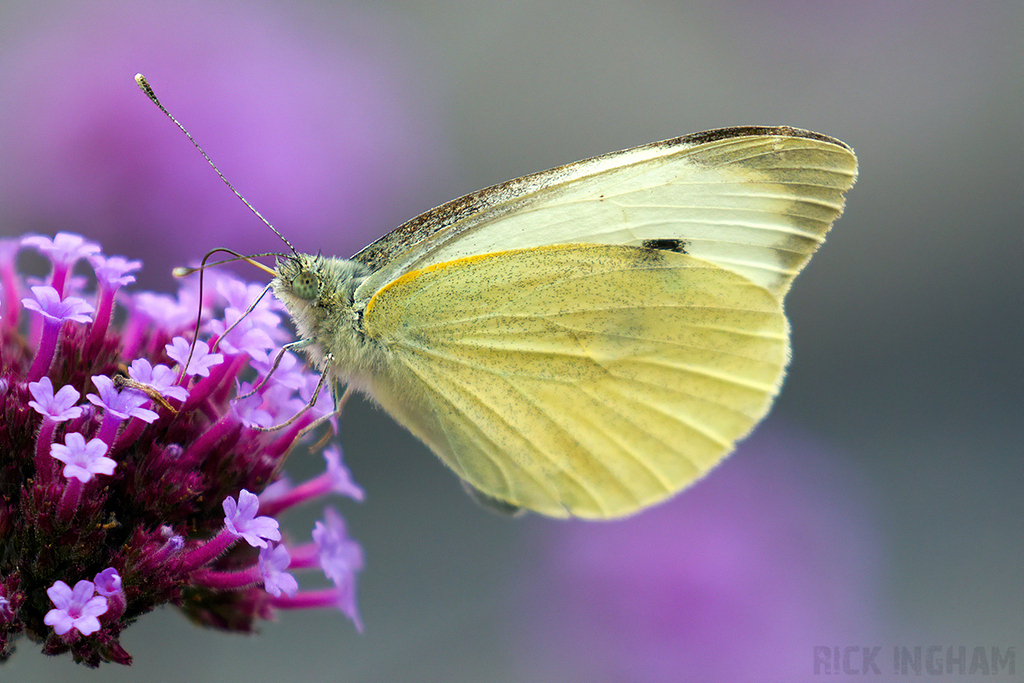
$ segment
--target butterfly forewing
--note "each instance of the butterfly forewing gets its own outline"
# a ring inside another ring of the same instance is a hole
[[[409,222],[353,257],[378,271],[364,283],[356,297],[364,300],[404,272],[476,254],[554,244],[593,243],[640,246],[653,242],[676,241],[679,250],[737,272],[781,298],[843,209],[843,195],[856,178],[856,158],[847,146],[831,138],[791,128],[733,128],[697,134],[619,152],[520,178],[450,202]]]
[[[570,245],[506,251],[456,259],[406,274],[376,294],[363,314],[366,334],[384,347],[389,363],[371,382],[372,395],[468,482],[488,496],[550,515],[604,518],[624,515],[671,495],[707,471],[765,414],[779,385],[788,355],[787,327],[778,299],[746,278],[702,259],[667,250],[595,245]]]

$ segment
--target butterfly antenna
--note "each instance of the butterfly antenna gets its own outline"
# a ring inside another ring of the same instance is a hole
[[[135,76],[136,83],[151,101],[184,133],[221,179],[232,192],[266,225],[281,239],[297,257],[298,253],[288,240],[239,193],[227,179],[189,132],[160,102],[151,86],[143,75],[140,73]]]

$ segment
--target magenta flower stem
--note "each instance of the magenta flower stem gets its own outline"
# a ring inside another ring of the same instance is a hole
[[[220,364],[211,369],[210,377],[213,377],[218,369],[221,369],[221,378],[216,385],[213,386],[213,391],[206,394],[208,396],[218,401],[226,400],[233,395],[233,390],[232,381],[248,364],[248,358],[244,353],[233,357],[228,357],[226,362]]]
[[[335,587],[317,590],[301,591],[297,592],[295,596],[289,597],[285,594],[275,597],[271,597],[271,603],[275,608],[283,609],[336,608],[342,589]]]
[[[288,569],[303,569],[315,567],[319,565],[319,547],[314,543],[307,543],[296,547],[288,549],[290,558]]]
[[[132,308],[133,304],[129,300],[129,315],[120,330],[123,355],[128,358],[147,357],[154,355],[141,350],[142,342],[146,337],[145,332],[154,326],[153,322],[136,313]]]
[[[112,444],[110,450],[111,458],[114,454],[119,453],[134,443],[141,435],[143,431],[149,424],[143,420],[137,418],[128,420],[126,425],[120,436],[116,436],[116,428],[115,431],[116,442]]]
[[[113,307],[115,291],[105,286],[100,285],[97,304],[97,309],[86,345],[86,349],[93,349],[104,338],[111,319]]]
[[[167,561],[172,557],[181,552],[181,544],[183,541],[179,538],[179,543],[175,543],[168,541],[163,544],[149,555],[148,560],[150,566],[154,569]]]
[[[215,560],[228,550],[238,537],[225,527],[213,538],[198,547],[184,553],[179,560],[179,566],[185,571],[198,569]]]
[[[123,593],[120,592],[116,594],[106,596],[108,601],[108,610],[103,616],[105,621],[115,621],[123,615],[126,607],[126,599]]]
[[[21,310],[19,295],[19,286],[13,269],[4,264],[0,273],[0,281],[2,285],[0,289],[0,296],[2,296],[2,304],[0,304],[0,315],[3,319],[0,323],[10,329],[18,329]]]
[[[51,285],[57,292],[62,299],[64,296],[64,289],[67,278],[68,270],[68,266],[55,261]]]
[[[37,439],[35,461],[36,477],[39,483],[44,485],[49,483],[49,474],[53,469],[53,460],[50,447],[53,441],[53,437],[57,423],[52,419],[44,416]]]
[[[222,363],[211,369],[209,376],[199,379],[190,390],[189,397],[181,409],[186,412],[194,409],[210,397],[212,393],[223,385],[230,385],[230,382],[225,381],[225,377],[234,377],[245,365],[245,356],[237,356],[228,362]]]
[[[208,569],[202,569],[193,574],[193,578],[197,583],[216,590],[236,590],[260,584],[263,579],[258,565],[254,565],[246,569],[233,572],[225,572]]]
[[[69,521],[73,518],[78,506],[81,496],[83,485],[81,481],[74,476],[67,480],[67,485],[61,497],[58,509],[58,517],[64,521]]]
[[[111,446],[111,450],[116,439],[118,430],[123,420],[118,416],[109,411],[106,411],[99,430],[96,436]]]
[[[268,456],[275,458],[281,458],[287,454],[294,445],[294,440],[301,431],[312,422],[315,418],[311,411],[307,411],[306,414],[301,417],[287,429],[282,431],[282,437],[283,437],[268,445],[266,449]]]
[[[29,382],[35,382],[48,372],[54,356],[62,322],[43,317],[43,324],[38,351],[29,370],[27,377]]]
[[[233,429],[239,426],[237,419],[229,413],[224,415],[195,440],[189,447],[185,455],[188,461],[203,460],[206,455],[212,451],[220,440]]]
[[[329,473],[325,473],[294,487],[279,497],[272,500],[265,504],[261,504],[260,509],[261,514],[276,516],[280,512],[317,497],[331,493],[332,485]]]

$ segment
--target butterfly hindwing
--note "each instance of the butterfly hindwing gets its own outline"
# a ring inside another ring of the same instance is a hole
[[[364,330],[389,359],[368,387],[372,395],[470,484],[491,498],[551,515],[602,518],[621,516],[670,496],[709,470],[764,416],[779,386],[788,356],[788,333],[780,302],[769,291],[716,264],[668,249],[594,245],[565,245],[504,251],[457,259],[405,274],[376,294],[364,312]]]

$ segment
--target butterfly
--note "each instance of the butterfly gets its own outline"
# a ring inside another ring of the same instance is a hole
[[[789,127],[736,127],[707,131],[600,156],[501,183],[446,203],[405,223],[347,260],[298,253],[279,257],[271,287],[291,314],[301,339],[296,343],[331,381],[363,391],[430,448],[459,477],[478,501],[503,512],[530,510],[549,516],[606,519],[629,515],[671,497],[710,470],[766,415],[780,388],[790,355],[789,326],[782,307],[785,295],[844,208],[844,195],[856,181],[857,159],[849,146],[830,137]]]

